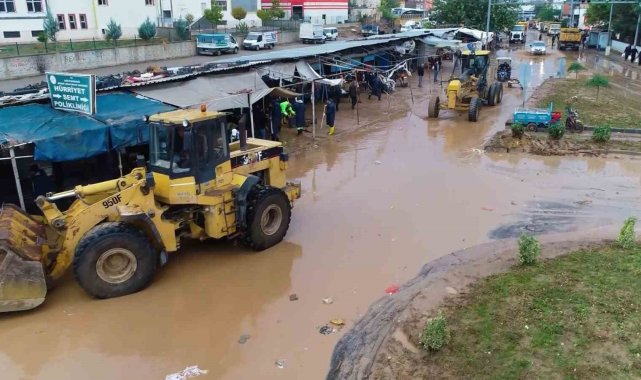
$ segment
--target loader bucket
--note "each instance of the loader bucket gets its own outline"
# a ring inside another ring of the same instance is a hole
[[[0,312],[28,310],[43,304],[47,289],[43,266],[41,261],[45,230],[44,225],[32,218],[23,211],[14,205],[5,204],[0,212]]]

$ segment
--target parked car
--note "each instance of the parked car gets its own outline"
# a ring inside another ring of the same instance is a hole
[[[546,47],[545,42],[541,41],[535,41],[529,45],[530,47],[530,53],[533,55],[545,55],[546,53]]]
[[[276,46],[277,40],[277,32],[250,32],[246,37],[243,43],[243,48],[248,49],[255,50],[266,49],[264,48],[270,49]]]
[[[331,40],[335,41],[336,40],[338,36],[338,32],[337,28],[333,27],[325,27],[327,28],[323,28],[323,33],[326,39],[327,40]]]
[[[361,34],[365,37],[371,36],[379,34],[379,30],[378,25],[372,24],[366,24],[361,27]]]
[[[238,53],[238,44],[233,36],[227,33],[216,33],[214,34],[201,34],[197,36],[197,53],[200,55],[208,54],[215,55],[221,55],[221,53]]]

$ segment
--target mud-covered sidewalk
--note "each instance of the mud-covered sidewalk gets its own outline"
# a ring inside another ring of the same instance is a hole
[[[442,257],[424,266],[416,277],[403,285],[398,293],[383,297],[373,304],[365,315],[336,345],[327,379],[406,379],[430,378],[431,372],[422,359],[427,353],[419,348],[419,334],[427,319],[433,316],[441,305],[450,298],[465,292],[466,287],[487,276],[507,271],[517,263],[517,239],[504,239],[461,250]],[[616,236],[616,227],[605,227],[577,233],[546,235],[541,237],[543,259],[551,258],[580,249],[598,245]]]

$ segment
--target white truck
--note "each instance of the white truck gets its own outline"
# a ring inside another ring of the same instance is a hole
[[[201,34],[197,36],[197,53],[200,55],[208,54],[215,55],[221,55],[222,52],[235,54],[239,51],[238,45],[235,39],[231,34],[225,33],[215,33],[213,34]]]
[[[509,42],[512,43],[525,43],[526,39],[525,27],[522,25],[513,25],[511,32],[510,30],[510,35]]]
[[[326,38],[323,29],[323,25],[320,25],[308,23],[301,23],[300,26],[299,37],[302,43],[312,43],[314,44],[319,43],[325,43]]]
[[[548,31],[548,35],[551,36],[556,35],[554,36],[559,36],[561,27],[561,23],[550,23],[549,29]]]
[[[277,32],[250,32],[246,37],[243,42],[243,48],[246,49],[256,50],[265,49],[271,49],[276,46],[277,40]]]

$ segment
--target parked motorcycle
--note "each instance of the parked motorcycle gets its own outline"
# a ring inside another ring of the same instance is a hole
[[[571,105],[568,105],[566,109],[566,115],[565,126],[568,131],[572,132],[581,133],[584,129],[584,124],[580,121],[578,113]]]

